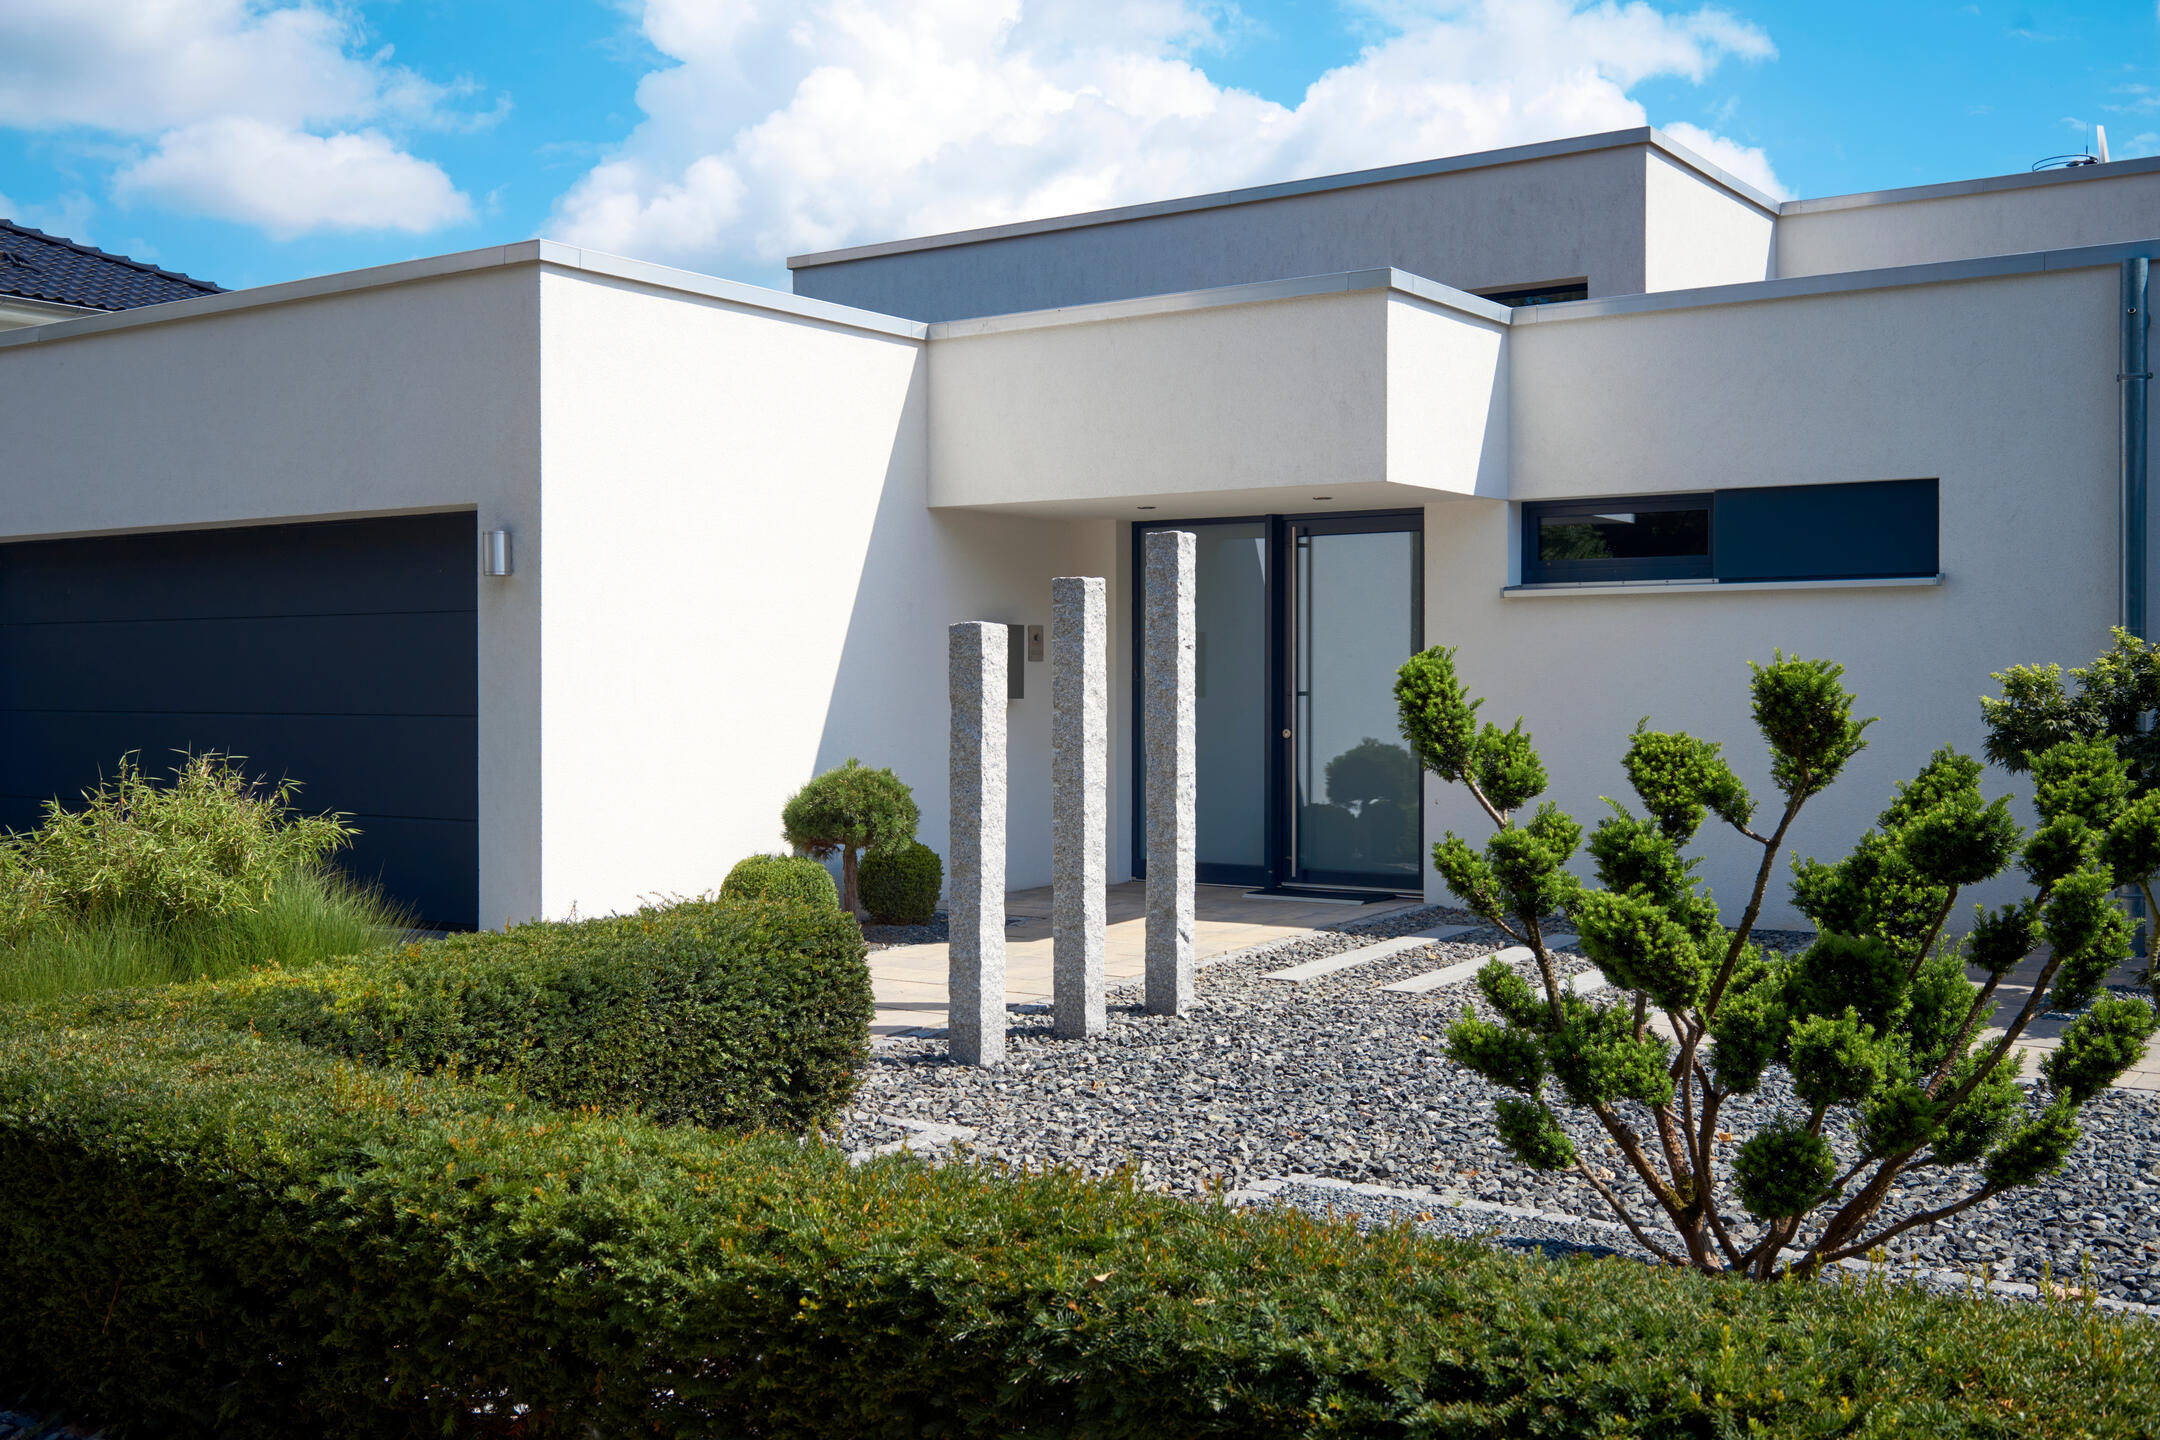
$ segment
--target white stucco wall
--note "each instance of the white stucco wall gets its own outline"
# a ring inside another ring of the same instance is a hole
[[[1772,240],[1778,221],[1773,214],[1654,149],[1644,151],[1644,291],[1650,292],[1759,281],[1772,275]]]
[[[1386,308],[1386,474],[1397,488],[1504,497],[1508,482],[1508,369],[1505,356],[1510,327],[1400,293],[1393,293]],[[1290,508],[1309,509],[1302,494]]]
[[[1840,660],[1863,713],[1882,717],[1840,784],[1810,803],[1792,837],[1791,853],[1835,859],[1941,743],[1978,754],[1984,736],[1976,697],[1993,691],[1989,674],[2018,662],[2083,662],[2103,648],[2115,613],[2116,271],[2111,267],[1908,288],[1518,325],[1510,336],[1514,500],[1935,476],[1941,479],[1941,587],[1636,593],[1502,598],[1511,541],[1510,505],[1469,499],[1427,507],[1427,643],[1460,646],[1459,664],[1494,722],[1524,716],[1554,777],[1550,795],[1589,827],[1604,813],[1600,796],[1632,799],[1619,761],[1637,719],[1719,740],[1763,807],[1774,801],[1765,754],[1748,716],[1748,662],[1784,653]],[[1702,873],[1729,908],[1743,900],[1753,875],[1748,843],[1707,831]],[[1434,786],[1428,828],[1482,836],[1484,823],[1460,794]],[[1771,886],[1768,924],[1795,924],[1782,863]],[[1985,782],[1991,794],[2017,788],[1998,772]]]
[[[1109,565],[1109,527],[927,509],[927,371],[922,343],[551,268],[543,278],[546,591],[544,658],[544,907],[550,915],[621,910],[646,895],[711,890],[742,855],[780,848],[779,809],[804,780],[851,757],[893,769],[912,786],[922,811],[920,838],[942,854],[948,845],[946,627],[959,619],[1048,624],[1050,577]],[[1015,886],[1049,882],[1049,687],[1047,662],[1027,665],[1025,697],[1010,708],[1009,878]]]
[[[2160,168],[2147,160],[2008,178],[2000,182],[1976,182],[1885,192],[1878,196],[1832,197],[1788,203],[1777,222],[1776,269],[1781,278],[2160,238]]]
[[[0,334],[0,382],[20,423],[8,434],[9,464],[0,468],[0,538],[10,539],[474,509],[480,527],[535,535],[539,518],[539,313],[534,271],[504,267],[497,249],[386,268],[374,275],[309,281],[164,306]],[[478,585],[480,915],[486,920],[538,912],[540,554],[521,543],[517,578]]]

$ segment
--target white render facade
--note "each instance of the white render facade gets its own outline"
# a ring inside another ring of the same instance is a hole
[[[709,891],[743,855],[777,848],[780,804],[808,777],[851,756],[893,768],[916,789],[925,842],[944,848],[948,626],[963,619],[1047,626],[1053,576],[1108,579],[1112,755],[1109,878],[1135,872],[1134,526],[1184,521],[1260,525],[1287,546],[1380,516],[1409,542],[1412,641],[1450,645],[1493,720],[1526,719],[1554,781],[1549,795],[1589,825],[1627,788],[1618,761],[1638,719],[1718,739],[1760,797],[1771,791],[1747,710],[1747,663],[1781,651],[1840,660],[1874,726],[1870,746],[1794,832],[1795,854],[1839,855],[1939,744],[1980,749],[1979,697],[2011,663],[2090,660],[2125,614],[2123,373],[2124,268],[2160,238],[2160,160],[1780,205],[1647,130],[796,260],[794,296],[538,241],[0,333],[0,379],[19,418],[0,480],[0,629],[8,628],[10,546],[449,512],[513,538],[513,573],[473,577],[473,913],[478,923],[625,909],[650,896]],[[1525,519],[1538,505],[1928,480],[1937,498],[1929,573],[1846,578],[1525,583]],[[1264,849],[1317,802],[1265,746],[1304,743],[1299,674],[1324,672],[1331,641],[1282,605],[1266,694],[1240,735],[1274,787]],[[1024,696],[1009,703],[1008,886],[1047,884],[1051,859],[1049,666],[1024,662]],[[1427,777],[1417,855],[1449,827],[1483,838],[1474,808]],[[1745,852],[1709,838],[1701,874],[1729,903],[1744,895]],[[1509,306],[1472,292],[1573,288],[1585,298]],[[1298,883],[1296,854],[1268,853],[1256,882]],[[1202,737],[1201,879],[1209,880],[1207,740]],[[1422,858],[1393,885],[1445,898]],[[1796,923],[1776,885],[1767,923]]]

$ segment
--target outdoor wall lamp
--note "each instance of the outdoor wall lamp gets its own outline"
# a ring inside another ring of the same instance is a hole
[[[498,529],[482,533],[482,574],[491,577],[505,577],[511,575],[513,570],[511,540],[511,535],[508,530]]]

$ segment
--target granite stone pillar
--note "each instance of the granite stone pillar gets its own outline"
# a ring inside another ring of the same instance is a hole
[[[1145,741],[1146,871],[1145,1005],[1152,1014],[1188,1014],[1193,1004],[1195,871],[1196,720],[1195,715],[1196,591],[1196,538],[1191,532],[1161,531],[1147,534],[1144,541],[1143,696]]]
[[[949,635],[949,686],[951,713],[949,760],[950,831],[948,853],[949,975],[949,1053],[957,1063],[990,1067],[1003,1061],[1006,1034],[1005,855],[1007,785],[1007,625],[971,622],[951,625]]]
[[[1104,975],[1108,822],[1107,613],[1105,580],[1098,577],[1061,577],[1052,579],[1053,1033],[1062,1039],[1101,1035],[1106,1027]]]

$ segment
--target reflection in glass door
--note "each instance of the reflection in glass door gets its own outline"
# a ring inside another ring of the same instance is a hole
[[[1399,667],[1419,646],[1421,598],[1419,533],[1379,526],[1398,521],[1291,521],[1288,534],[1292,558],[1289,649],[1291,806],[1288,880],[1289,884],[1414,889],[1420,884],[1420,782],[1417,764],[1400,738],[1392,689]]]

